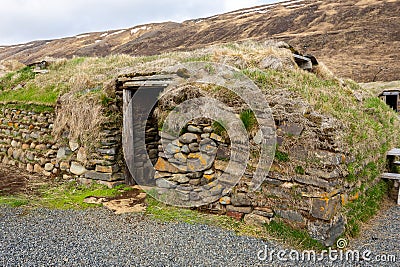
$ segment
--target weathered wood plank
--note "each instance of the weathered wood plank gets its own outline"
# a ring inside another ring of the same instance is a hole
[[[400,186],[398,190],[398,195],[397,204],[400,205]]]
[[[133,95],[133,92],[129,90],[123,90],[123,126],[122,139],[123,151],[126,165],[125,172],[125,180],[126,184],[131,185],[135,184],[134,179],[128,167],[129,166],[134,166],[134,162],[133,129],[133,112],[132,105],[129,105]]]
[[[387,152],[387,156],[400,156],[400,149],[398,148],[395,148],[391,149],[391,150]]]
[[[147,80],[145,81],[130,81],[126,82],[123,84],[123,88],[136,87],[140,87],[144,86],[149,87],[167,87],[168,85],[172,83],[172,81],[168,81],[162,80],[163,81],[153,80]]]
[[[397,205],[400,205],[400,185],[399,187],[399,192],[397,194]]]
[[[381,178],[386,179],[396,180],[400,180],[400,174],[396,173],[383,173],[381,176]]]

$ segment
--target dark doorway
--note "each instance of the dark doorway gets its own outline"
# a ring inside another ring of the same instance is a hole
[[[388,105],[394,110],[397,112],[398,110],[398,95],[386,95],[386,101],[387,105]]]

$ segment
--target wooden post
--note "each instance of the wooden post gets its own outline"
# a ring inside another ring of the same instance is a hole
[[[125,162],[125,183],[128,185],[134,185],[135,181],[133,177],[129,168],[134,168],[134,161],[133,130],[133,110],[130,104],[133,94],[132,90],[128,90],[124,89],[123,92],[123,126],[122,139],[123,151]]]

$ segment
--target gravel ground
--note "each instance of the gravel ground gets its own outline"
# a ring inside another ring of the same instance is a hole
[[[270,251],[283,249],[274,242],[267,242],[253,238],[237,236],[232,232],[209,226],[178,223],[160,223],[137,214],[125,215],[116,215],[104,209],[97,209],[82,211],[64,211],[40,209],[34,210],[13,209],[5,207],[0,207],[0,266],[184,266],[400,266],[400,257],[397,263],[376,263],[370,264],[366,262],[352,264],[348,262],[330,261],[326,258],[320,262],[278,261],[275,254],[273,261],[259,259],[258,254],[263,258],[264,254],[258,252],[266,248]],[[380,253],[395,254],[400,250],[398,245],[400,226],[400,207],[392,207],[363,240],[357,240],[356,248],[371,249],[375,255]]]

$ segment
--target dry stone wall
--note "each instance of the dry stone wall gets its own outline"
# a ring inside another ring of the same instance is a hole
[[[122,164],[120,152],[121,144],[121,132],[118,126],[105,126],[102,130],[103,139],[90,151],[88,150],[89,144],[81,144],[77,141],[68,139],[68,132],[65,132],[62,137],[56,138],[52,133],[54,120],[56,116],[55,112],[48,108],[49,111],[38,112],[25,110],[20,108],[10,108],[8,104],[0,107],[0,158],[3,164],[14,166],[31,173],[35,173],[42,174],[49,177],[58,177],[68,180],[75,179],[85,183],[89,183],[95,180],[110,187],[120,184],[124,181],[124,176],[121,170],[121,164]]]
[[[147,150],[155,167],[155,182],[158,192],[172,189],[177,190],[182,201],[196,201],[199,197],[205,199],[207,195],[197,195],[196,187],[210,185],[208,193],[223,196],[217,201],[199,208],[210,212],[227,215],[251,223],[261,224],[276,220],[283,220],[293,225],[307,230],[314,237],[329,246],[344,232],[346,219],[341,212],[342,205],[347,201],[349,193],[358,185],[346,181],[347,165],[353,160],[349,149],[343,141],[343,125],[332,117],[317,112],[306,102],[295,94],[284,90],[270,90],[266,97],[274,117],[277,137],[277,151],[269,173],[260,189],[254,192],[249,189],[258,160],[250,160],[242,178],[233,189],[222,192],[217,185],[219,176],[228,166],[230,151],[229,142],[213,131],[212,122],[190,122],[178,139],[170,139],[167,147],[162,147],[159,141],[159,136],[164,133],[153,134],[158,138],[146,140],[151,142],[151,149]],[[131,90],[130,86],[138,84],[138,78],[127,76],[120,78],[118,91]],[[261,145],[260,134],[253,132],[250,136],[250,152]],[[153,121],[153,127],[147,127],[153,131],[158,128],[157,122]],[[158,159],[155,158],[155,147],[158,143]],[[204,166],[197,166],[198,162],[202,162]],[[215,158],[207,155],[218,154]],[[197,167],[203,167],[200,172]]]

